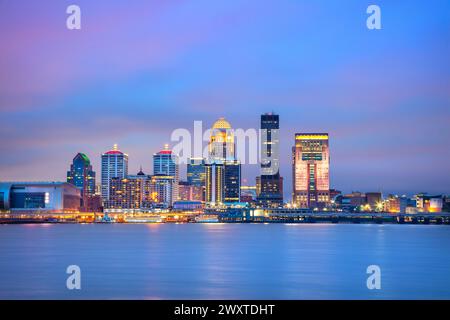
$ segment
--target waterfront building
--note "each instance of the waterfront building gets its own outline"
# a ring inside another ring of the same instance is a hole
[[[227,203],[240,202],[241,173],[241,162],[235,158],[235,145],[234,134],[232,129],[230,123],[223,118],[219,118],[214,124],[211,130],[209,149],[209,157],[205,164],[205,199],[208,204],[221,205]]]
[[[184,181],[180,181],[179,184],[179,200],[184,201],[204,201],[204,188],[203,186],[193,185],[188,182]]]
[[[83,153],[78,153],[73,159],[70,169],[67,173],[67,182],[72,184],[80,189],[81,195],[81,202],[80,206],[82,210],[88,210],[89,207],[93,205],[88,203],[91,201],[96,201],[93,199],[95,192],[95,173],[92,169],[92,164],[91,166],[90,159]]]
[[[389,195],[387,199],[384,202],[384,211],[388,212],[389,213],[406,213],[406,211],[408,204],[408,200],[406,196],[402,196],[400,197],[397,195]]]
[[[368,192],[364,195],[366,195],[366,202],[369,207],[370,207],[372,211],[376,211],[380,209],[381,208],[382,198],[382,193],[380,192]]]
[[[203,209],[203,205],[201,201],[176,201],[175,203],[174,201],[173,210],[176,211],[199,211]]]
[[[257,195],[257,187],[255,186],[241,186],[241,202],[246,202],[250,204],[254,204],[256,203]]]
[[[175,176],[159,175],[154,175],[151,177],[152,183],[152,187],[154,188],[154,192],[152,195],[152,199],[159,207],[167,208],[171,207],[176,200],[175,185],[179,185],[175,181]]]
[[[223,191],[224,193],[223,198],[224,202],[228,203],[235,202],[240,202],[241,177],[241,164],[239,160],[235,160],[224,161]]]
[[[205,187],[205,179],[206,175],[205,170],[205,159],[201,158],[191,158],[188,160],[187,167],[187,181],[189,185]]]
[[[33,214],[48,213],[74,213],[79,212],[81,200],[81,193],[80,189],[70,183],[62,182],[4,182],[0,184],[0,210],[10,211],[12,213],[29,213]]]
[[[418,212],[431,212],[429,213],[441,212],[444,204],[442,195],[438,195],[432,196],[425,194],[419,194],[415,196],[416,204]]]
[[[209,160],[213,162],[216,161],[224,161],[228,159],[233,160],[235,159],[235,140],[234,133],[229,122],[223,118],[221,118],[215,122],[211,130],[209,145],[208,144],[209,152]]]
[[[206,202],[212,204],[222,204],[224,200],[223,192],[224,184],[224,167],[223,163],[217,163],[207,163],[205,166],[206,179],[205,194]]]
[[[142,208],[143,203],[144,199],[144,180],[139,178],[133,177],[121,178],[115,177],[110,180],[110,193],[109,200],[107,200],[105,204],[105,208],[110,209],[138,209]]]
[[[119,150],[116,143],[111,150],[102,154],[101,159],[101,173],[102,175],[101,180],[101,184],[102,200],[105,202],[109,200],[110,192],[110,182],[112,178],[117,178],[122,179],[127,177],[128,173],[128,155],[124,153]]]
[[[330,163],[329,154],[329,137],[327,133],[297,133],[295,136],[295,145],[293,149],[293,202],[297,207],[302,208],[320,209],[328,206],[330,202],[330,198],[329,167]]]
[[[271,113],[267,113],[262,115],[261,116],[261,139],[260,143],[261,161],[260,170],[261,174],[257,179],[258,190],[257,201],[259,205],[267,207],[275,206],[274,207],[282,206],[283,202],[283,179],[280,175],[279,168],[279,115]]]
[[[177,201],[179,194],[179,189],[178,185],[179,181],[179,165],[178,156],[174,154],[170,149],[169,151],[169,147],[166,143],[164,149],[153,155],[153,175],[172,177],[173,179],[173,185],[171,186],[173,193],[171,201]]]

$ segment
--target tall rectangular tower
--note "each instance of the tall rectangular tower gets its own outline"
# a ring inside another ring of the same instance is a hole
[[[261,175],[257,180],[258,189],[257,202],[261,205],[267,207],[272,207],[281,206],[283,203],[283,180],[279,172],[279,116],[272,113],[268,113],[261,115],[261,143],[260,147],[261,153]]]
[[[295,136],[295,146],[293,149],[293,200],[295,205],[301,208],[321,209],[327,206],[330,200],[329,189],[329,166],[330,162],[329,155],[329,137],[327,133],[297,133]]]
[[[118,150],[117,145],[114,145],[113,149],[101,155],[102,162],[101,163],[101,184],[102,198],[103,202],[109,201],[110,191],[110,183],[112,178],[126,178],[128,174],[128,155]]]
[[[153,175],[160,175],[165,176],[172,177],[174,181],[173,187],[172,202],[177,201],[179,193],[179,157],[170,150],[168,145],[164,145],[164,149],[153,155]]]

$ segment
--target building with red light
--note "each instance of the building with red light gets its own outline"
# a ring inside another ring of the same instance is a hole
[[[118,150],[117,144],[115,144],[112,150],[109,151],[102,154],[101,159],[101,184],[102,198],[103,202],[109,201],[110,191],[110,182],[112,178],[118,178],[123,179],[127,177],[128,173],[128,155]]]

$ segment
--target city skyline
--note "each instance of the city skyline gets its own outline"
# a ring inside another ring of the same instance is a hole
[[[138,170],[129,169],[129,158],[133,164],[133,155],[130,155],[115,143],[108,149],[106,149],[98,154],[98,158],[82,151],[74,153],[75,157],[79,154],[83,154],[89,158],[93,169],[94,173],[99,172],[98,175],[100,177],[102,171],[101,166],[104,156],[110,153],[117,153],[126,157],[126,167],[127,173],[123,177],[136,175],[143,171],[147,174],[154,174],[155,165],[154,161],[155,155],[166,152],[173,152],[167,148],[174,146],[175,142],[169,143],[162,143],[160,148],[156,151],[149,154],[146,165],[134,163],[133,168],[137,166]],[[431,191],[424,188],[418,190],[414,190],[410,192],[399,192],[386,190],[382,188],[374,189],[365,189],[357,187],[353,189],[346,190],[334,184],[331,178],[329,188],[340,191],[344,194],[354,192],[380,192],[386,195],[393,194],[412,196],[424,192],[430,194],[434,193],[439,194],[448,194],[448,191],[436,192]],[[247,178],[242,178],[242,186],[255,186],[261,170],[261,162],[256,164],[242,164],[242,176]],[[40,182],[47,181],[62,182],[66,181],[67,170],[63,174],[64,178],[57,180],[43,178],[39,180],[23,179],[25,180],[15,179],[8,180],[6,179],[0,179],[0,181],[7,182],[11,181],[24,182]],[[291,184],[284,187],[283,193],[284,203],[292,201],[292,188],[295,187]],[[187,168],[187,164],[180,164],[178,181],[188,181]],[[292,163],[286,168],[280,167],[280,171],[285,173],[290,183],[293,183],[292,169]],[[292,161],[292,152],[295,147],[295,141],[298,135],[302,135],[317,134],[313,132],[309,133],[302,133],[296,132],[292,138],[291,154],[289,154],[289,160]],[[250,176],[248,172],[244,172],[250,168],[256,168],[255,176]],[[329,168],[329,175],[332,176],[333,170],[333,161],[330,161]],[[223,121],[229,122],[222,116],[212,123]],[[333,148],[330,146],[329,156],[331,160],[333,157]],[[209,146],[208,142],[204,141],[203,146]],[[268,113],[266,112],[261,115],[274,114],[273,112]],[[101,186],[100,178],[96,186]],[[281,159],[287,155],[280,154]],[[280,131],[283,132],[283,127],[281,124]],[[279,144],[283,144],[282,138]],[[237,130],[233,127],[229,129]],[[324,133],[328,137],[329,133]]]
[[[449,37],[450,3],[435,0],[435,4],[379,1],[384,10],[382,31],[372,32],[365,27],[367,4],[332,1],[324,3],[294,3],[290,1],[245,2],[239,8],[231,3],[214,3],[207,1],[174,5],[158,1],[137,1],[131,6],[126,2],[82,1],[78,3],[83,9],[83,29],[71,32],[65,28],[65,5],[47,1],[29,4],[29,9],[24,11],[20,3],[2,2],[0,8],[5,14],[0,23],[0,37],[6,42],[0,54],[0,103],[1,133],[0,181],[64,181],[68,162],[78,151],[89,155],[96,172],[100,172],[99,154],[116,142],[130,157],[129,173],[137,173],[141,165],[146,173],[152,171],[151,155],[169,142],[170,134],[176,128],[190,129],[194,120],[204,120],[208,127],[219,117],[224,116],[237,128],[259,128],[259,114],[274,110],[282,119],[280,134],[280,173],[284,178],[284,196],[289,199],[292,182],[290,163],[291,138],[298,132],[329,132],[331,150],[330,187],[346,192],[367,190],[410,195],[419,192],[449,194],[450,171],[446,170],[450,152],[448,148],[450,113],[450,47],[441,40]],[[259,170],[259,165],[242,165],[243,185],[253,185]]]

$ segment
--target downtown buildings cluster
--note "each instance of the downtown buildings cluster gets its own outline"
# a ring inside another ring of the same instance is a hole
[[[256,177],[254,186],[242,186],[242,164],[236,153],[236,139],[231,124],[223,118],[218,119],[211,128],[208,146],[208,155],[204,157],[189,158],[186,167],[186,181],[180,181],[180,167],[178,155],[174,154],[168,145],[153,155],[153,174],[146,174],[141,170],[136,174],[130,174],[128,168],[129,156],[114,145],[112,149],[101,154],[101,171],[100,184],[96,184],[97,178],[89,158],[84,152],[76,154],[67,173],[67,182],[0,182],[0,211],[30,211],[43,212],[47,211],[70,212],[103,212],[113,214],[130,214],[163,211],[195,211],[200,212],[205,208],[215,208],[220,209],[245,207],[264,208],[306,209],[311,211],[380,212],[398,213],[439,212],[450,208],[450,197],[420,194],[411,199],[404,196],[390,195],[384,199],[381,192],[355,192],[345,195],[340,192],[330,188],[330,156],[329,135],[325,133],[296,133],[292,150],[292,202],[285,203],[283,195],[284,187],[283,178],[280,173],[280,141],[279,137],[280,123],[279,115],[268,113],[260,117],[260,130],[265,133],[260,138],[260,175]]]

